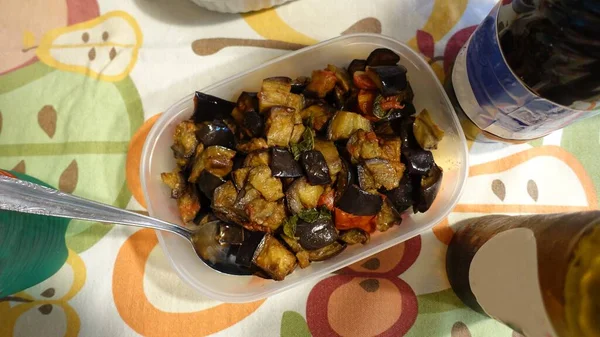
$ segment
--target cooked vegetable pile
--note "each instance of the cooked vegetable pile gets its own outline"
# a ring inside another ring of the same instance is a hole
[[[401,222],[401,213],[412,207],[415,212],[426,212],[433,203],[442,182],[442,169],[436,165],[431,150],[436,148],[444,133],[433,121],[426,110],[416,114],[406,68],[398,64],[400,57],[389,49],[376,49],[364,60],[353,60],[347,69],[331,65],[325,69],[312,71],[312,76],[299,78],[275,77],[264,79],[259,93],[243,92],[235,103],[196,91],[194,116],[176,126],[172,148],[178,167],[172,172],[162,174],[162,181],[171,188],[171,196],[176,199],[183,223],[190,226],[200,226],[202,235],[196,239],[196,252],[213,268],[232,274],[255,274],[281,281],[298,266],[305,268],[313,261],[321,261],[337,255],[349,245],[368,243],[370,233],[387,230]]]

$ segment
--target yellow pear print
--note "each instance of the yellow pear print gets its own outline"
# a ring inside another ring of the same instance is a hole
[[[96,79],[112,82],[120,81],[127,76],[135,64],[143,38],[141,30],[135,19],[124,11],[113,11],[91,20],[74,25],[55,29],[47,33],[41,40],[36,52],[39,60],[50,66],[61,70],[80,73]]]

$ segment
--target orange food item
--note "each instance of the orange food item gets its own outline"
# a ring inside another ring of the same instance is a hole
[[[365,72],[361,71],[356,71],[353,76],[353,81],[354,85],[360,89],[373,90],[378,90],[377,86]]]
[[[367,116],[372,116],[373,106],[375,100],[376,94],[376,92],[362,89],[359,92],[357,99],[358,101],[358,105],[361,112]]]
[[[375,230],[375,220],[376,216],[360,216],[351,214],[343,211],[338,208],[335,208],[334,216],[335,224],[336,228],[340,230],[345,230],[354,228],[358,228],[363,230],[369,233],[373,233]]]

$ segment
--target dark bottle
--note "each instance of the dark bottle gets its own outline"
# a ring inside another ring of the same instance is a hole
[[[593,102],[600,99],[600,0],[535,0],[527,12],[523,13],[506,28],[500,27],[500,44],[507,62],[516,75],[536,94],[561,105],[570,106],[576,101]]]

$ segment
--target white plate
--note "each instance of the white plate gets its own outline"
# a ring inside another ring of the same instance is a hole
[[[355,58],[364,59],[376,48],[389,48],[401,56],[400,63],[408,69],[408,77],[415,95],[414,104],[418,112],[426,108],[436,122],[445,132],[445,137],[434,152],[435,161],[445,170],[442,187],[429,212],[409,216],[403,222],[384,233],[377,233],[371,236],[371,241],[366,245],[349,246],[345,251],[333,258],[322,262],[313,263],[306,269],[298,268],[283,281],[264,280],[253,276],[233,276],[217,272],[204,264],[195,254],[190,245],[181,238],[173,234],[157,232],[160,244],[173,267],[182,279],[199,292],[211,298],[226,302],[245,302],[254,301],[289,289],[308,279],[320,277],[413,237],[431,228],[445,218],[458,201],[467,177],[468,163],[466,140],[451,104],[441,85],[429,65],[408,46],[385,36],[372,34],[353,34],[339,37],[284,55],[243,73],[222,81],[200,91],[226,99],[236,101],[241,91],[259,91],[263,78],[278,76],[287,76],[293,78],[303,75],[310,75],[313,69],[324,69],[328,63],[345,67]],[[170,149],[175,126],[182,121],[190,118],[193,112],[193,93],[169,108],[156,122],[149,134],[143,149],[140,169],[142,186],[150,215],[171,222],[181,224],[175,200],[170,198],[170,189],[161,182],[160,173],[172,170],[176,166]]]

